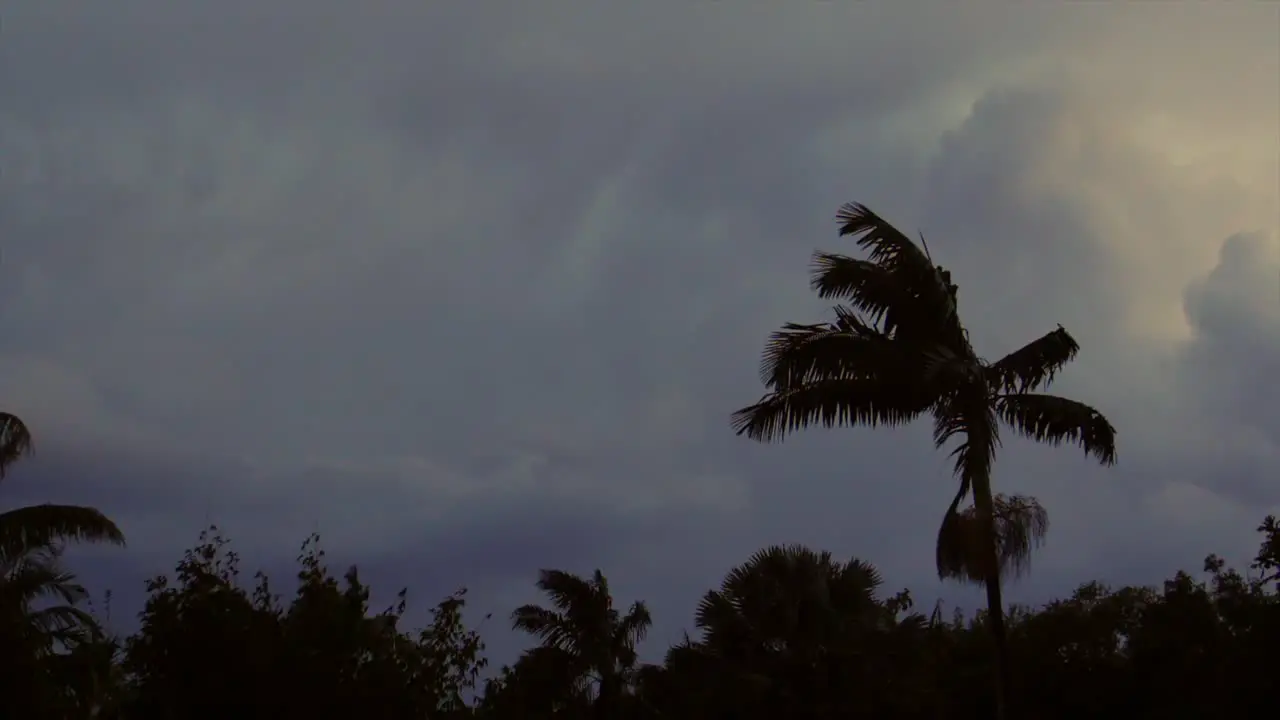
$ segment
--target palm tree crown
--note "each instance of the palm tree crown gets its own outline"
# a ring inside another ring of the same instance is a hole
[[[643,602],[635,601],[625,615],[614,608],[607,580],[598,569],[589,580],[561,570],[542,570],[536,586],[552,600],[553,610],[530,603],[519,608],[512,615],[513,627],[538,637],[542,645],[531,657],[545,668],[555,667],[570,675],[574,686],[585,694],[592,683],[596,685],[597,708],[606,717],[630,680],[637,662],[636,646],[644,637],[652,622],[648,609]]]

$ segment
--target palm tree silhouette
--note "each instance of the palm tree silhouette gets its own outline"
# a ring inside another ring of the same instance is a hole
[[[960,487],[943,520],[939,536],[940,546],[961,536],[954,532],[959,503],[972,492],[980,555],[969,555],[964,577],[982,577],[997,654],[997,718],[1003,718],[1010,675],[1000,583],[1001,570],[991,472],[1003,425],[1037,441],[1056,445],[1071,441],[1106,465],[1116,461],[1115,429],[1099,411],[1075,400],[1039,393],[1078,352],[1079,346],[1062,326],[992,363],[977,356],[957,312],[957,288],[944,268],[937,266],[922,248],[862,204],[844,204],[837,216],[841,236],[853,236],[868,259],[821,252],[815,254],[811,285],[820,297],[839,299],[833,323],[788,324],[771,336],[763,355],[761,375],[768,391],[758,402],[735,413],[731,422],[738,433],[760,441],[781,441],[788,433],[812,426],[892,426],[910,422],[927,413],[933,421],[935,446],[941,448],[958,440],[951,452]],[[955,553],[939,551],[939,576],[952,577],[957,567],[940,562]]]
[[[542,669],[555,668],[575,691],[586,696],[594,684],[596,717],[615,718],[621,699],[631,682],[637,663],[636,644],[642,640],[652,622],[649,612],[643,602],[635,601],[624,616],[614,609],[607,580],[598,569],[589,580],[561,570],[541,570],[537,586],[551,600],[554,610],[529,603],[515,610],[512,616],[514,628],[530,633],[542,642],[530,657]]]

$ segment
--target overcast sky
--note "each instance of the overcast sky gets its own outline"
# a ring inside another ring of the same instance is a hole
[[[923,230],[938,261],[952,269],[978,350],[992,359],[1063,323],[1084,348],[1056,390],[1098,406],[1119,429],[1119,466],[1104,470],[1075,449],[1046,449],[1009,437],[995,473],[998,489],[1036,495],[1052,513],[1051,538],[1013,600],[1041,601],[1089,580],[1154,583],[1214,552],[1247,563],[1260,519],[1280,507],[1280,7],[1270,3],[953,3],[669,3],[521,3],[259,0],[46,0],[9,6],[0,37],[0,406],[29,421],[39,454],[6,478],[0,506],[49,501],[95,504],[120,522],[130,548],[78,550],[77,564],[96,589],[114,588],[118,624],[140,608],[142,577],[169,569],[206,523],[221,524],[252,567],[274,567],[283,582],[304,536],[319,531],[338,571],[358,560],[383,600],[406,583],[419,610],[456,585],[469,584],[499,654],[514,648],[504,615],[531,598],[538,567],[606,571],[620,601],[649,600],[657,620],[652,654],[690,625],[695,599],[761,545],[799,542],[877,563],[892,589],[910,586],[926,612],[938,596],[973,609],[979,594],[938,584],[933,569],[933,535],[955,487],[945,455],[932,450],[927,429],[814,431],[778,446],[759,446],[730,432],[728,414],[759,397],[758,351],[781,322],[823,320],[826,307],[806,290],[812,250],[849,250],[831,219],[842,201],[863,201],[911,234]]]

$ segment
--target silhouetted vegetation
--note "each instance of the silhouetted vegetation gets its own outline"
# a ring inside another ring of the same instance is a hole
[[[653,620],[641,597],[617,603],[601,570],[586,577],[543,568],[535,581],[546,602],[513,609],[509,626],[528,635],[531,646],[508,666],[489,668],[478,626],[468,623],[464,588],[438,600],[424,628],[404,628],[408,591],[402,588],[391,608],[370,608],[370,591],[354,566],[335,578],[314,534],[299,549],[296,582],[282,594],[262,572],[244,578],[239,558],[216,528],[209,528],[168,574],[151,579],[135,632],[113,637],[86,606],[87,593],[61,563],[68,542],[124,542],[116,525],[91,507],[41,505],[0,513],[0,718],[166,720],[181,718],[602,719],[903,718],[1212,718],[1275,714],[1280,661],[1280,525],[1269,515],[1258,528],[1262,543],[1249,569],[1239,573],[1211,554],[1198,577],[1181,571],[1158,588],[1083,584],[1071,596],[1036,608],[1003,606],[1000,579],[1028,571],[1032,551],[1048,532],[1048,514],[1034,498],[995,493],[990,475],[1002,425],[1043,443],[1072,442],[1107,465],[1115,460],[1115,430],[1099,412],[1073,400],[1032,392],[1046,386],[1079,349],[1062,327],[991,364],[978,358],[956,311],[956,286],[926,252],[861,205],[843,208],[841,234],[858,236],[869,260],[819,253],[812,285],[823,296],[843,299],[833,323],[785,326],[766,346],[763,373],[768,395],[734,416],[740,433],[770,441],[812,424],[877,426],[931,417],[938,448],[952,442],[958,486],[937,533],[938,575],[985,586],[989,607],[971,616],[934,604],[919,608],[907,590],[889,593],[873,563],[800,546],[766,547],[735,567],[692,608],[690,632],[656,664],[640,663],[637,650]],[[31,434],[17,417],[0,412],[0,474],[31,449]]]
[[[545,570],[539,582],[550,604],[515,609],[512,624],[531,633],[536,644],[511,665],[486,674],[484,643],[463,617],[467,599],[462,590],[439,601],[426,628],[401,628],[405,597],[388,609],[369,608],[369,590],[353,567],[339,579],[330,573],[314,537],[300,553],[296,587],[284,601],[262,574],[242,579],[237,556],[213,529],[168,574],[152,580],[137,632],[119,639],[94,631],[50,645],[13,631],[13,614],[5,616],[3,717],[160,719],[197,717],[524,718],[990,718],[995,702],[987,614],[949,616],[938,606],[915,607],[908,592],[887,593],[874,565],[800,547],[767,547],[736,568],[692,610],[692,635],[669,650],[661,664],[637,664],[635,646],[650,618],[640,601],[618,611],[602,574],[587,578]],[[1275,550],[1280,541],[1274,517],[1260,526],[1264,541],[1254,564],[1243,574],[1207,557],[1202,579],[1180,572],[1159,588],[1083,585],[1069,597],[1035,608],[1011,608],[1007,617],[1009,654],[1019,670],[1009,696],[1011,711],[1028,718],[1230,718],[1274,710],[1280,613]]]
[[[1077,401],[1041,392],[1077,354],[1080,346],[1062,326],[991,363],[976,354],[959,314],[958,289],[946,268],[935,264],[927,251],[865,206],[851,203],[842,207],[837,217],[841,236],[853,236],[869,258],[819,252],[814,257],[811,286],[822,298],[843,300],[834,307],[835,321],[816,324],[789,323],[770,337],[760,371],[768,393],[756,403],[735,413],[733,422],[739,433],[760,441],[782,440],[788,433],[814,425],[875,427],[904,424],[927,414],[932,419],[935,445],[940,449],[950,445],[959,487],[945,513],[938,533],[936,556],[938,575],[985,586],[996,657],[996,719],[1004,718],[1005,690],[1011,682],[1001,585],[1002,575],[1026,568],[1032,546],[1045,535],[1045,514],[1032,499],[997,497],[991,477],[1002,425],[1036,441],[1056,445],[1070,441],[1106,465],[1116,461],[1115,430],[1098,410]],[[973,505],[965,511],[959,506],[972,493]]]

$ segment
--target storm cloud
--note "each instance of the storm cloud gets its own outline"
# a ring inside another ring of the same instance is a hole
[[[1280,422],[1274,378],[1280,366],[1280,9],[1264,4],[1065,4],[1032,8],[973,2],[956,11],[888,3],[791,6],[413,3],[278,0],[274,3],[125,0],[106,6],[50,0],[7,10],[0,63],[0,402],[32,425],[39,453],[5,480],[5,505],[48,500],[93,503],[120,521],[131,547],[78,554],[91,580],[137,602],[140,577],[164,570],[209,521],[223,526],[251,565],[285,567],[306,535],[318,530],[337,561],[362,563],[387,595],[405,583],[428,597],[471,584],[480,610],[502,614],[530,596],[538,567],[607,571],[620,598],[644,597],[655,607],[659,645],[689,624],[693,599],[758,546],[799,541],[872,561],[927,603],[940,594],[972,608],[975,595],[937,584],[932,567],[933,534],[954,482],[924,429],[816,432],[767,448],[733,436],[726,417],[762,392],[755,372],[762,341],[780,322],[821,318],[826,308],[806,291],[806,264],[814,248],[842,250],[831,219],[840,202],[859,200],[927,241],[961,285],[961,302],[981,352],[996,357],[1062,322],[1084,346],[1059,388],[1104,410],[1120,430],[1120,465],[1102,470],[1073,450],[1043,449],[1009,438],[996,476],[1000,488],[1038,495],[1053,515],[1051,540],[1014,599],[1037,601],[1092,578],[1151,583],[1211,552],[1246,559],[1258,519],[1280,509]]]

